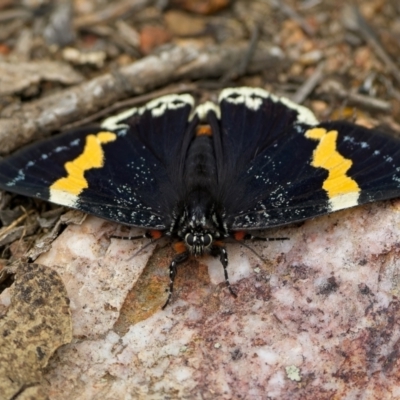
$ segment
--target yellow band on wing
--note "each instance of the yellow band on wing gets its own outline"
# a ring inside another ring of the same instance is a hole
[[[85,146],[83,152],[75,159],[66,163],[65,168],[68,175],[55,181],[50,187],[50,191],[60,191],[68,193],[72,195],[79,195],[82,191],[84,189],[88,187],[88,183],[84,176],[85,172],[94,168],[101,168],[104,164],[104,151],[101,145],[116,140],[117,136],[115,133],[103,131],[96,134],[91,134],[87,136]]]
[[[323,188],[327,193],[333,209],[335,210],[355,205],[357,205],[360,189],[356,181],[346,174],[352,165],[352,161],[343,157],[337,150],[337,144],[338,132],[334,130],[328,131],[323,128],[314,128],[306,131],[305,136],[310,139],[318,140],[319,142],[313,154],[311,165],[315,167],[320,167],[328,170],[328,176],[323,184]]]

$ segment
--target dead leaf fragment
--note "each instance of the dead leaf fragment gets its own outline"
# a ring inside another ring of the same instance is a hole
[[[190,15],[189,13],[183,12],[176,10],[171,10],[165,13],[165,21],[169,30],[175,35],[187,37],[188,36],[195,36],[203,33],[206,31],[207,21],[205,17],[199,16]]]
[[[171,37],[170,33],[165,29],[161,27],[148,25],[141,30],[140,35],[140,49],[143,54],[149,54],[157,47],[170,41]]]
[[[5,55],[9,54],[10,52],[10,47],[4,44],[0,44],[0,54],[4,56]]]
[[[17,270],[12,292],[11,304],[6,315],[0,322],[0,346],[2,350],[0,354],[0,391],[2,399],[12,399],[17,395],[27,399],[31,396],[24,396],[25,389],[39,388],[33,391],[38,394],[42,377],[42,371],[57,348],[64,344],[69,343],[72,339],[72,325],[68,298],[67,293],[59,275],[52,269],[36,264],[22,264]]]
[[[217,12],[229,6],[230,4],[230,0],[173,0],[172,3],[175,7],[178,7],[195,13],[209,15]]]
[[[76,65],[90,65],[99,68],[103,66],[107,56],[104,51],[89,51],[85,52],[71,47],[67,47],[62,51],[63,58],[67,61],[72,63]]]
[[[30,61],[28,62],[22,62],[14,63],[0,62],[0,96],[3,96],[16,93],[29,88],[30,89],[33,85],[37,85],[42,81],[49,81],[58,82],[68,86],[82,82],[83,79],[82,75],[77,72],[65,63],[54,61]]]

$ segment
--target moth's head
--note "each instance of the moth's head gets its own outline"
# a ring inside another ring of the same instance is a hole
[[[177,234],[185,244],[190,253],[195,256],[200,256],[210,251],[215,240],[221,240],[221,238],[228,236],[225,231],[223,226],[219,222],[221,219],[214,210],[215,209],[213,205],[204,206],[201,202],[191,207],[187,205],[184,208],[179,219],[177,219],[176,230]]]
[[[211,246],[214,239],[211,233],[208,233],[200,231],[191,231],[186,234],[184,238],[184,242],[191,254],[195,256],[200,256],[204,254]]]
[[[215,227],[212,222],[207,216],[207,212],[201,207],[194,207],[187,212],[188,217],[187,221],[187,228],[185,231],[183,238],[185,244],[192,255],[197,256],[203,255],[211,246],[215,236]]]

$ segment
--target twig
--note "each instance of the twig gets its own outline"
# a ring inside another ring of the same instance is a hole
[[[317,67],[314,72],[299,88],[296,93],[290,98],[295,102],[300,104],[304,102],[304,101],[308,96],[314,89],[321,80],[323,76],[324,66],[325,68],[325,62],[321,62]]]
[[[297,22],[298,24],[306,34],[310,36],[314,36],[315,32],[315,29],[307,23],[303,17],[299,14],[290,6],[284,2],[282,1],[277,0],[275,3],[285,15]]]
[[[0,240],[10,231],[15,227],[21,222],[26,219],[29,215],[35,212],[35,210],[31,210],[28,212],[26,212],[22,215],[13,221],[11,224],[4,228],[0,230]]]
[[[30,224],[19,227],[16,226],[24,220],[31,214],[35,213],[35,210],[31,210],[26,212],[6,227],[0,230],[0,246],[6,245],[18,239],[20,239],[26,235],[32,235],[37,229],[39,225],[37,221]]]
[[[390,57],[386,52],[380,43],[378,38],[374,33],[372,28],[367,22],[359,11],[357,7],[351,6],[351,11],[358,30],[364,39],[368,44],[375,52],[380,59],[385,63],[388,70],[392,73],[396,80],[400,83],[400,70]]]
[[[29,19],[33,16],[31,12],[21,8],[17,9],[13,9],[9,10],[1,11],[0,16],[0,22],[5,22],[11,20],[18,19],[22,19],[24,20]]]
[[[246,73],[248,66],[253,56],[256,49],[259,38],[260,32],[260,28],[259,24],[256,24],[253,29],[251,35],[250,41],[248,47],[248,49],[238,66],[233,66],[233,69],[223,76],[221,80],[221,84],[223,84],[238,78],[242,76]]]
[[[348,103],[359,106],[364,108],[373,109],[377,111],[388,112],[391,110],[391,105],[389,102],[379,99],[368,96],[350,92],[344,89],[342,85],[335,81],[330,81],[325,83],[319,92],[320,94],[334,95],[340,99],[348,101]]]
[[[120,69],[114,73],[107,73],[84,83],[31,102],[22,104],[20,108],[13,107],[5,108],[0,117],[0,154],[5,154],[31,141],[48,136],[53,130],[58,130],[64,125],[83,118],[125,98],[144,93],[155,88],[177,80],[219,77],[231,69],[232,65],[239,64],[248,49],[247,42],[232,45],[210,46],[206,47],[199,45],[190,44],[179,46],[167,46],[157,54],[151,55]],[[256,72],[270,67],[282,58],[271,52],[268,47],[258,46],[248,67],[249,72]]]
[[[95,13],[77,18],[73,21],[73,26],[77,29],[85,28],[89,26],[107,22],[108,21],[117,19],[128,14],[132,14],[146,7],[153,5],[155,1],[153,0],[123,0],[125,1],[113,2],[108,6],[102,9]]]

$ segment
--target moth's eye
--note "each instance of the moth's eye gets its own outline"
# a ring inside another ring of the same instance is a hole
[[[209,234],[202,236],[202,241],[204,246],[207,247],[211,244],[212,240],[212,236]]]
[[[189,233],[185,235],[185,241],[189,246],[193,246],[195,241],[195,236],[193,234]]]

